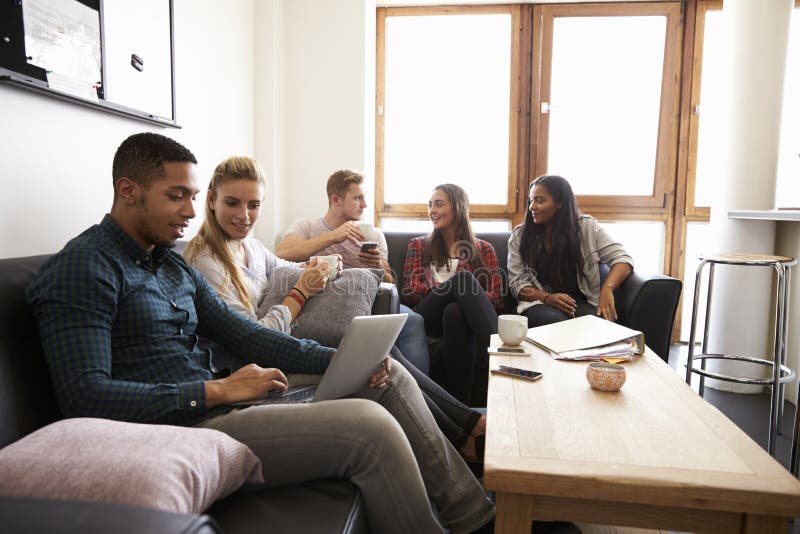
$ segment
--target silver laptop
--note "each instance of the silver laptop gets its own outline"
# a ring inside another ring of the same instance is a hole
[[[269,394],[265,399],[236,404],[241,405],[314,402],[339,398],[357,392],[367,385],[371,375],[376,372],[393,345],[407,318],[407,314],[397,314],[362,316],[355,317],[349,325],[324,375],[318,384],[295,386],[281,392],[276,391]]]

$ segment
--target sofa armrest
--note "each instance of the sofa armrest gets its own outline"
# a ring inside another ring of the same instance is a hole
[[[182,514],[140,507],[108,503],[30,498],[0,497],[0,530],[5,532],[26,533],[72,533],[77,532],[89,534],[113,532],[117,534],[149,533],[160,534],[217,534],[222,532],[215,520],[206,515]]]
[[[372,308],[372,315],[394,314],[399,313],[399,294],[396,285],[392,283],[382,282],[379,285],[378,289]]]
[[[665,361],[668,361],[670,341],[674,319],[680,297],[682,285],[680,280],[664,275],[645,275],[633,271],[621,285],[614,292],[619,323],[644,333],[646,345]],[[609,269],[603,264],[601,274],[604,279]]]
[[[213,504],[206,512],[217,521],[226,534],[285,533],[367,534],[369,530],[361,493],[353,484],[343,479],[311,480],[301,484],[292,484],[249,491],[241,490]]]

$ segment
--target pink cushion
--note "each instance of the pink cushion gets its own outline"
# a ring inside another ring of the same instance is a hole
[[[138,424],[91,418],[76,418],[59,421],[47,426],[0,450],[0,495],[109,502],[135,505],[182,513],[201,513],[216,500],[233,492],[245,483],[262,484],[263,479],[260,461],[247,446],[216,430],[162,425]]]

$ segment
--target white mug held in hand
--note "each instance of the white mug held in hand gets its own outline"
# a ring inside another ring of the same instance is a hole
[[[364,241],[373,241],[372,237],[374,229],[373,225],[371,223],[361,222],[356,222],[355,225],[357,229],[364,237]]]
[[[527,317],[518,315],[500,315],[498,318],[498,332],[503,344],[515,346],[520,344],[526,338],[528,327],[528,321]]]
[[[328,263],[329,267],[328,276],[328,280],[332,281],[337,278],[339,274],[338,269],[339,255],[328,255],[326,256],[315,256],[311,259],[316,258],[320,262],[324,262]]]

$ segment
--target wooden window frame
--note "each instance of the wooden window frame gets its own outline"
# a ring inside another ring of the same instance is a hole
[[[390,204],[385,202],[385,169],[384,165],[385,129],[384,114],[378,112],[385,103],[386,59],[386,19],[390,17],[495,14],[509,14],[511,18],[509,121],[509,142],[508,191],[506,205],[470,203],[470,217],[480,219],[498,219],[511,220],[519,208],[519,177],[528,175],[520,167],[528,158],[521,158],[519,138],[526,139],[527,122],[525,118],[529,91],[525,89],[524,65],[530,63],[522,54],[526,24],[522,24],[523,14],[530,12],[526,5],[451,6],[377,8],[376,82],[375,169],[375,220],[380,221],[383,217],[400,218],[427,218],[427,204],[420,203],[404,204]]]
[[[690,89],[690,106],[686,115],[689,129],[688,142],[688,157],[686,171],[686,180],[684,210],[684,215],[686,222],[706,222],[710,220],[710,206],[696,206],[695,199],[697,160],[700,115],[696,112],[701,102],[701,89],[705,20],[707,11],[718,11],[722,9],[723,0],[697,0],[697,6],[694,21],[694,48]]]
[[[577,200],[582,210],[604,220],[621,220],[664,221],[667,225],[665,236],[669,236],[674,200],[674,179],[677,162],[675,147],[679,110],[682,12],[680,3],[672,2],[654,3],[585,4],[537,5],[533,12],[535,38],[533,58],[541,57],[541,62],[532,66],[535,70],[533,78],[538,81],[532,95],[532,129],[536,134],[532,140],[530,159],[534,177],[546,173],[548,138],[549,115],[541,113],[541,103],[550,101],[552,56],[553,20],[558,17],[645,16],[662,16],[666,17],[665,40],[656,159],[654,170],[653,194],[646,196],[577,195]],[[665,242],[665,268],[669,263],[669,248]]]

